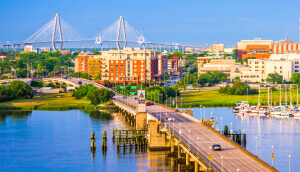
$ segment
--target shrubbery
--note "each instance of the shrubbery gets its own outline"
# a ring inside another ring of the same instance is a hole
[[[219,88],[218,92],[221,93],[231,95],[243,95],[247,94],[247,88],[248,90],[248,94],[256,94],[257,90],[255,89],[251,89],[249,85],[243,82],[241,82],[238,80],[236,81],[235,81],[231,87],[229,86],[227,86]]]
[[[11,85],[6,86],[0,85],[0,100],[1,102],[11,100],[18,98],[32,98],[34,95],[32,91],[32,88],[24,82],[22,81],[14,81],[9,84]]]
[[[99,89],[93,85],[92,84],[89,84],[85,85],[81,85],[80,87],[76,87],[75,90],[72,95],[73,97],[80,98],[87,97],[90,101],[91,99],[91,104],[96,105],[107,102],[108,101],[114,96],[114,93],[105,88],[101,88]]]

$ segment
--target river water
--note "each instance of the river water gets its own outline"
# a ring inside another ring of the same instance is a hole
[[[119,117],[105,113],[96,111],[86,111],[73,110],[69,111],[4,111],[0,112],[0,171],[108,171],[173,171],[173,161],[167,157],[165,152],[159,152],[137,151],[134,148],[132,152],[128,150],[118,152],[112,141],[112,131],[113,127],[128,127],[124,121]],[[244,116],[242,117],[237,116],[231,112],[231,108],[214,108],[215,116],[219,122],[219,129],[221,126],[221,122],[220,118],[222,117],[222,128],[226,125],[230,127],[230,123],[232,123],[233,130],[244,130],[247,135],[247,149],[255,154],[256,150],[256,143],[255,138],[257,135],[257,148],[258,156],[267,162],[271,164],[271,146],[274,145],[274,156],[275,154],[274,166],[281,171],[288,171],[289,160],[288,155],[292,155],[291,162],[291,171],[298,171],[300,168],[300,143],[299,120],[260,119],[262,118]],[[103,131],[107,131],[108,137],[108,149],[106,155],[103,155],[101,149],[101,140]],[[92,157],[90,149],[90,137],[91,131],[96,131],[96,155]],[[201,117],[199,108],[194,108],[194,116],[198,118],[203,117],[203,108]],[[211,118],[211,108],[206,108],[206,118]]]

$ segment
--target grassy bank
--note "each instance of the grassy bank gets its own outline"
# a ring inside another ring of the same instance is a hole
[[[182,106],[185,107],[199,107],[200,105],[209,107],[213,107],[213,103],[215,107],[229,106],[233,107],[239,101],[247,101],[247,95],[231,95],[221,94],[216,90],[209,91],[205,91],[183,92],[181,92],[182,102]],[[268,94],[267,90],[261,90],[260,100],[260,104],[263,105],[267,105],[268,101]],[[280,91],[278,90],[273,92],[272,93],[272,102],[278,105],[280,101]],[[258,94],[254,94],[256,95],[249,95],[248,98],[248,102],[252,105],[257,105],[258,103]],[[292,101],[294,105],[297,103],[297,95],[296,90],[292,90]],[[282,90],[281,93],[281,99],[283,105],[285,103],[285,99],[284,90]],[[290,104],[290,91],[288,91],[287,94],[287,103]],[[178,98],[178,107],[181,107],[181,98]],[[271,103],[271,92],[270,95],[270,102],[268,103]],[[299,96],[299,100],[300,102],[300,98]]]
[[[0,103],[0,110],[62,110],[81,109],[96,109],[96,106],[90,104],[90,100],[86,100],[85,98],[81,99],[76,99],[70,95],[73,95],[70,93],[61,93],[59,94],[47,94],[41,95],[37,97],[33,97],[32,99],[18,99],[10,101]]]

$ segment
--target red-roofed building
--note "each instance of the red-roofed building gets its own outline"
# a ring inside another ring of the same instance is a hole
[[[60,53],[63,54],[70,55],[70,50],[61,50]]]
[[[2,59],[6,57],[6,54],[0,54],[0,58]]]
[[[20,59],[20,56],[16,56],[15,59],[16,60]]]

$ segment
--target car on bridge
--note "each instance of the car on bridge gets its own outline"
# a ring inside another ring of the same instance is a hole
[[[151,106],[151,102],[147,102],[146,105],[147,106]]]
[[[218,144],[214,144],[213,146],[212,144],[212,149],[215,151],[221,151],[221,146]]]

